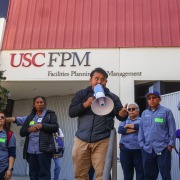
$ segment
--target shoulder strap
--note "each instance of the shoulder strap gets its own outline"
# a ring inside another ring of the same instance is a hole
[[[13,133],[10,129],[7,134],[7,142],[8,144]]]

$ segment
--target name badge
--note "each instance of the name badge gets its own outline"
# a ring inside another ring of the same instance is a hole
[[[30,121],[29,125],[32,126],[36,123],[34,121]]]
[[[155,122],[163,123],[163,119],[161,118],[155,118]]]
[[[6,139],[7,138],[0,138],[0,142],[3,143],[5,143]]]
[[[41,118],[38,118],[37,122],[42,122],[42,118],[43,120],[42,116]]]

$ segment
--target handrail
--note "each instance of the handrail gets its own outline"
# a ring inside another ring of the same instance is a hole
[[[111,172],[112,169],[112,180],[117,180],[117,141],[116,132],[115,128],[111,130],[109,141],[108,148],[106,156],[106,158],[103,174],[103,178],[101,179],[105,180],[109,180],[109,176]]]

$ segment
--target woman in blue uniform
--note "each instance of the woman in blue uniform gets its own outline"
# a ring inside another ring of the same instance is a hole
[[[51,171],[50,173],[51,163],[52,154],[54,151],[54,142],[52,134],[53,133],[57,132],[59,127],[57,121],[57,117],[54,111],[46,109],[46,100],[43,96],[38,96],[34,98],[33,103],[33,107],[32,111],[30,115],[26,117],[22,117],[26,119],[25,120],[20,131],[20,135],[23,137],[26,137],[23,156],[28,161],[29,165],[29,172],[30,180],[50,180],[51,178]]]
[[[0,180],[4,180],[2,179],[8,180],[10,179],[12,175],[13,167],[16,155],[16,141],[14,135],[12,131],[10,131],[10,127],[9,123],[6,123],[5,114],[2,112],[0,112]]]

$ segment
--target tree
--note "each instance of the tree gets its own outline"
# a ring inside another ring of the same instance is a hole
[[[3,76],[4,72],[5,71],[0,71],[0,111],[4,111],[6,108],[8,98],[9,94],[9,92],[6,88],[2,87],[1,82],[7,78]]]

